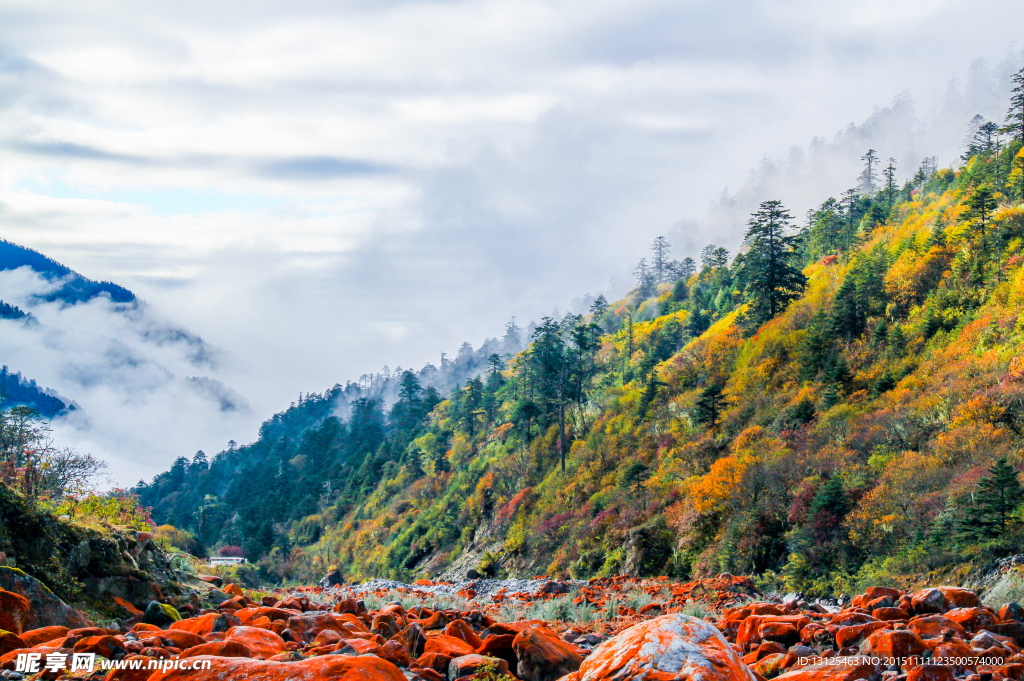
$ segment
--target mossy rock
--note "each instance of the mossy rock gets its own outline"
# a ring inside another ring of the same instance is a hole
[[[0,566],[0,588],[20,595],[28,599],[31,609],[28,622],[28,629],[57,625],[77,628],[91,626],[88,617],[71,607],[59,598],[46,586],[20,569]]]

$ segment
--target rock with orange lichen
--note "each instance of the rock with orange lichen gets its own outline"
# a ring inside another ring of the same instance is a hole
[[[565,677],[565,681],[625,681],[632,679],[647,681],[673,681],[687,679],[698,681],[755,681],[754,675],[718,630],[704,621],[682,614],[672,614],[659,617],[633,626],[597,647],[582,664],[579,670]]]
[[[406,681],[405,677],[395,665],[383,659],[371,656],[326,655],[292,662],[265,661],[242,658],[224,658],[204,656],[191,658],[192,663],[208,660],[212,663],[210,669],[172,669],[160,671],[149,677],[149,681]]]
[[[530,627],[520,632],[513,641],[513,648],[518,660],[516,676],[525,681],[551,681],[579,669],[583,659],[578,649],[574,646],[559,639],[554,632],[546,627]]]
[[[774,681],[879,681],[884,667],[867,657],[848,657],[846,658],[836,658],[807,666],[776,676]]]
[[[233,628],[227,632],[225,640],[237,641],[249,649],[255,656],[267,659],[288,650],[286,643],[281,636],[271,631],[250,627],[241,626]]]

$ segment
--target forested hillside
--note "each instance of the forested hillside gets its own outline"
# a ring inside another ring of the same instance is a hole
[[[257,444],[186,462],[137,490],[157,520],[188,530],[207,551],[238,544],[269,580],[310,580],[337,566],[347,577],[437,575],[449,570],[586,577],[616,574],[702,576],[722,572],[757,575],[813,594],[1010,553],[1023,537],[1019,475],[1024,424],[1024,70],[1018,76],[1006,128],[976,119],[962,164],[941,170],[928,158],[906,183],[898,183],[895,165],[869,150],[856,189],[826,200],[799,225],[780,200],[766,201],[750,219],[740,255],[710,244],[698,262],[673,260],[662,238],[637,268],[637,288],[621,301],[596,300],[589,315],[546,318],[530,332],[530,347],[506,359],[494,352],[489,368],[446,393],[424,390],[421,375],[395,374],[396,400],[385,410],[380,396],[354,385],[322,396],[314,395],[266,423]]]

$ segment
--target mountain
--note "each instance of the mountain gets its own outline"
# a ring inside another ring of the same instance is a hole
[[[91,452],[104,459],[125,461],[114,473],[131,480],[152,472],[152,461],[171,462],[178,451],[212,439],[224,442],[243,429],[248,431],[255,424],[246,400],[229,386],[234,376],[224,361],[226,355],[196,334],[168,320],[130,290],[113,282],[95,281],[34,250],[6,241],[0,241],[0,366],[0,408],[27,406],[53,422],[49,424],[64,445]],[[145,459],[138,457],[139,450],[148,452]]]
[[[16,406],[22,406],[31,408],[45,418],[53,418],[75,408],[73,404],[68,404],[52,391],[40,388],[35,381],[30,379],[26,380],[20,373],[11,373],[7,366],[1,366],[0,371],[0,409],[6,410]]]
[[[637,266],[638,287],[617,303],[597,299],[589,315],[544,320],[530,332],[530,347],[442,394],[425,393],[421,374],[402,372],[390,407],[375,393],[351,386],[312,397],[267,422],[257,443],[177,465],[136,490],[157,519],[191,531],[208,550],[239,544],[268,581],[309,580],[334,567],[347,578],[498,574],[590,577],[620,574],[702,577],[724,572],[755,575],[767,587],[822,595],[972,561],[993,561],[1014,551],[1024,537],[1019,472],[1024,465],[1024,144],[1023,120],[1002,140],[978,124],[961,166],[939,170],[929,158],[904,185],[870,156],[858,190],[825,200],[798,228],[779,201],[765,201],[751,217],[743,250],[734,257],[710,244],[699,263],[670,261],[664,240],[654,242],[655,261]]]
[[[37,295],[37,299],[48,302],[58,301],[70,305],[91,300],[104,295],[116,303],[128,304],[136,302],[136,297],[131,291],[111,282],[98,282],[85,277],[37,251],[0,239],[0,271],[13,270],[23,267],[27,267],[55,285],[52,290]]]

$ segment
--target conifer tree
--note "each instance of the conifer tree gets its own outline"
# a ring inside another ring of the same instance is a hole
[[[671,248],[667,239],[663,236],[659,236],[653,242],[651,248],[654,254],[652,265],[652,272],[655,280],[658,284],[666,281],[669,267],[669,257],[671,252]]]
[[[983,244],[986,236],[986,231],[992,215],[998,206],[991,188],[985,183],[975,188],[969,196],[967,202],[968,210],[964,215],[976,225],[980,232]]]
[[[763,202],[748,223],[749,227],[745,237],[750,249],[743,259],[741,276],[746,285],[747,296],[750,303],[749,319],[758,326],[779,314],[803,289],[806,280],[796,265],[798,237],[789,233],[792,217],[778,200]]]
[[[865,163],[865,167],[859,177],[861,186],[866,193],[874,192],[876,187],[874,177],[874,166],[878,161],[877,155],[875,149],[869,149],[861,159]]]
[[[1012,81],[1015,87],[1012,89],[1010,106],[1007,114],[1005,132],[1012,135],[1013,138],[1024,143],[1024,68],[1012,76]]]
[[[679,271],[681,279],[688,280],[696,271],[696,264],[692,257],[686,257],[681,261]]]
[[[887,202],[890,208],[892,207],[896,188],[895,180],[896,162],[894,158],[889,158],[889,165],[882,171],[886,181],[886,190]]]
[[[1024,491],[1020,484],[1016,470],[1002,457],[989,468],[988,475],[981,480],[974,498],[974,507],[969,515],[977,533],[985,536],[994,537],[1001,535],[1013,520],[1012,514],[1024,498]]]
[[[597,317],[604,313],[608,308],[609,304],[606,298],[603,294],[599,294],[590,307],[591,314]]]
[[[694,417],[698,423],[713,429],[721,419],[721,412],[725,403],[725,398],[723,394],[723,386],[717,383],[712,383],[705,387],[695,404]]]

